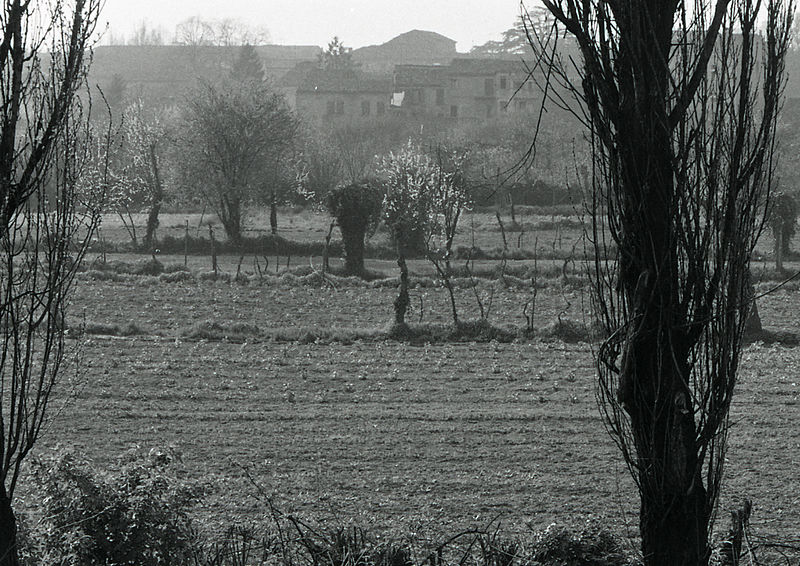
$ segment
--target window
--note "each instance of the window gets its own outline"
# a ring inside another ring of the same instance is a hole
[[[369,116],[371,110],[370,105],[370,101],[366,100],[361,102],[361,115],[364,116]]]
[[[422,89],[418,89],[417,92],[417,98],[420,105],[424,105],[425,103],[425,91]]]
[[[500,80],[500,89],[502,90],[506,90],[507,88],[507,78],[505,77],[501,77]]]
[[[330,115],[334,114],[335,110],[335,101],[333,100],[328,100],[327,102],[327,106],[326,115]]]
[[[486,78],[485,81],[485,95],[488,96],[493,96],[495,91],[495,86],[494,79],[492,78]]]
[[[458,86],[458,80],[454,78],[452,79],[450,79],[450,84],[451,88],[457,88]]]
[[[376,114],[380,116],[385,114],[385,103],[380,101],[379,101],[377,102],[376,103]]]
[[[436,91],[436,104],[439,106],[444,105],[444,89],[442,88],[437,88]]]
[[[336,102],[335,113],[339,115],[345,114],[344,113],[344,101],[342,100],[337,100]]]
[[[456,118],[458,115],[458,106],[456,105],[451,105],[450,108],[450,115],[452,118]]]

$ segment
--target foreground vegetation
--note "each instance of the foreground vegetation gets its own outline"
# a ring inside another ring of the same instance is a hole
[[[117,563],[165,563],[156,534],[170,547],[170,563],[394,564],[438,563],[441,546],[443,563],[505,564],[564,563],[583,555],[592,564],[628,564],[636,561],[636,508],[633,487],[615,459],[614,446],[602,427],[596,411],[587,283],[579,264],[562,271],[564,261],[510,261],[500,277],[499,260],[476,262],[471,277],[457,278],[456,297],[463,320],[481,320],[476,295],[493,302],[485,323],[504,334],[453,336],[446,291],[424,260],[410,261],[413,338],[391,334],[391,302],[397,291],[396,267],[390,261],[368,260],[372,280],[314,272],[305,257],[258,274],[250,257],[220,256],[216,277],[206,256],[158,256],[108,255],[89,258],[80,273],[72,306],[73,334],[82,328],[83,378],[63,381],[53,417],[37,453],[48,456],[28,471],[23,509],[31,555],[57,562],[69,555],[91,564],[96,539],[114,540]],[[754,500],[752,544],[768,557],[767,541],[791,542],[799,517],[786,483],[791,481],[800,439],[791,425],[800,395],[793,377],[800,362],[796,348],[760,341],[748,347],[733,417],[729,480],[723,495],[717,541],[727,536],[727,511],[739,508],[744,497]],[[792,283],[758,301],[762,320],[772,335],[792,335],[797,287]],[[757,276],[757,290],[766,292],[778,278],[766,270]]]

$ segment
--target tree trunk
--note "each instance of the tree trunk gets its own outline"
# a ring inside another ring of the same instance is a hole
[[[637,320],[626,341],[620,385],[621,400],[631,419],[640,487],[640,530],[644,563],[649,566],[706,565],[710,554],[708,542],[708,525],[710,514],[695,445],[696,431],[690,395],[686,384],[689,378],[688,350],[683,334],[664,324],[663,307],[653,306],[660,298],[652,296],[658,290],[646,281],[648,275],[642,275],[637,300],[649,302],[637,304]]]
[[[153,203],[148,213],[145,237],[143,242],[143,246],[146,251],[152,251],[155,243],[155,236],[156,230],[159,224],[159,215],[161,206],[161,202],[159,201]]]
[[[6,491],[5,486],[0,485],[0,566],[18,566],[17,533],[17,529],[16,518]]]
[[[758,310],[756,299],[756,293],[752,279],[752,275],[748,269],[747,278],[747,283],[748,291],[746,299],[749,304],[749,311],[746,318],[744,333],[744,337],[751,340],[756,339],[763,333],[763,329],[762,324]]]
[[[224,199],[221,205],[221,214],[218,215],[227,236],[232,243],[236,246],[241,242],[241,204],[238,198]]]
[[[151,252],[155,242],[155,236],[156,230],[159,224],[159,216],[160,210],[164,197],[163,187],[161,182],[155,145],[150,144],[150,162],[152,174],[153,190],[150,209],[148,215],[145,238],[144,239],[144,248]]]
[[[680,263],[677,254],[677,237],[672,220],[676,186],[672,168],[672,149],[665,102],[658,93],[666,92],[665,74],[655,73],[643,81],[651,89],[641,93],[628,83],[631,106],[623,106],[621,121],[625,139],[620,144],[622,213],[620,282],[631,316],[623,373],[620,378],[623,405],[630,417],[636,456],[640,494],[640,528],[644,561],[647,566],[695,566],[707,564],[709,556],[708,525],[710,515],[695,443],[696,431],[691,394],[689,390],[691,345],[687,329],[693,326],[679,308]],[[663,47],[652,53],[647,51],[637,53],[636,60],[661,60],[659,53],[668,53],[670,36],[665,34]],[[635,50],[648,42],[642,41],[631,48]]]
[[[678,565],[697,566],[708,564],[710,552],[707,542],[707,530],[708,518],[705,509],[705,490],[690,497],[683,493],[659,494],[659,500],[647,501],[642,499],[640,522],[640,533],[642,537],[642,548],[645,564],[656,566],[674,566]]]
[[[330,242],[332,237],[332,233],[336,225],[336,221],[335,220],[330,223],[329,230],[325,238],[325,245],[323,251],[323,257],[322,266],[323,274],[330,272],[329,258],[330,246]]]
[[[405,324],[405,317],[410,301],[408,289],[409,285],[409,278],[407,266],[404,255],[401,251],[397,262],[400,269],[400,282],[399,293],[394,303],[395,317],[395,324],[400,325]]]
[[[363,275],[364,271],[365,234],[364,230],[359,230],[347,229],[340,225],[340,229],[342,233],[343,244],[345,249],[345,270],[347,274],[359,276]]]
[[[277,196],[274,190],[272,190],[270,200],[270,222],[271,234],[276,235],[278,230],[277,217]]]

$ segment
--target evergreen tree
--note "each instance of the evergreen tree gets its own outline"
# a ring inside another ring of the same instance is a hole
[[[265,78],[265,73],[263,64],[253,45],[246,43],[240,47],[238,56],[231,71],[232,78],[243,81],[250,80],[258,82],[263,82]]]
[[[352,70],[355,66],[352,57],[352,48],[345,47],[341,40],[336,35],[328,45],[325,51],[319,55],[319,65],[322,69],[339,71],[344,70]]]

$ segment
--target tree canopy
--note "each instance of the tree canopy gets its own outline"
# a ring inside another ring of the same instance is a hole
[[[331,71],[343,71],[355,69],[355,64],[352,58],[352,48],[346,47],[337,35],[328,43],[327,47],[318,57],[319,66],[324,70]]]
[[[182,162],[182,177],[184,186],[190,191],[196,190],[217,214],[229,238],[237,242],[241,237],[243,207],[254,199],[261,198],[268,189],[267,183],[275,178],[274,171],[284,153],[290,146],[297,130],[297,122],[284,97],[272,91],[268,85],[252,81],[232,81],[224,85],[205,84],[194,90],[189,96],[183,116],[183,125],[179,143],[184,158]]]

